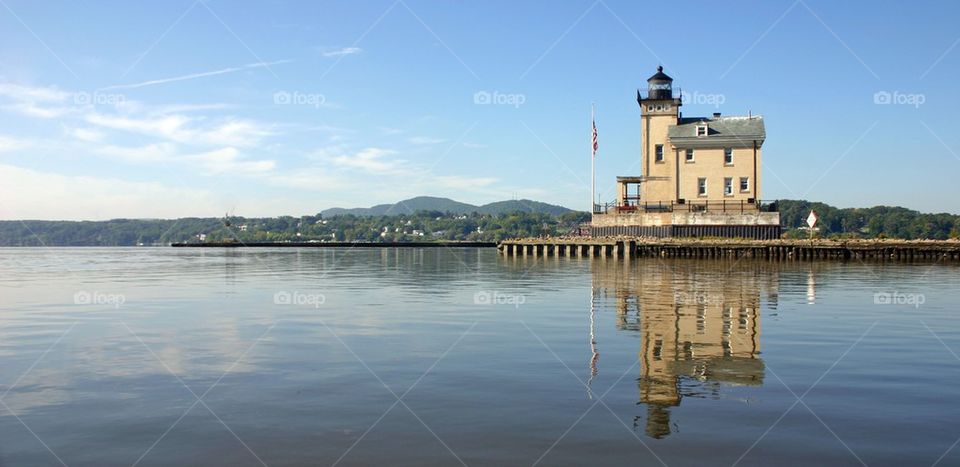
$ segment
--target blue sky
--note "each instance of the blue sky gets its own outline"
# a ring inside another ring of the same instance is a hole
[[[956,131],[960,55],[957,2],[872,2],[784,1],[667,3],[660,14],[650,3],[607,1],[522,2],[402,1],[265,2],[216,0],[147,2],[47,2],[0,0],[0,219],[100,219],[127,217],[308,215],[332,206],[367,206],[426,194],[477,203],[524,197],[586,210],[589,197],[590,103],[597,103],[600,140],[596,183],[603,199],[612,199],[614,176],[639,174],[639,113],[634,94],[660,63],[687,94],[684,116],[762,114],[766,121],[762,198],[807,198],[842,206],[900,205],[924,211],[960,213],[960,132]]]

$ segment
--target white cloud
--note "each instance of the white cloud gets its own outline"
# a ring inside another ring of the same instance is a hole
[[[334,50],[330,50],[322,53],[324,57],[339,57],[348,55],[357,54],[363,51],[360,47],[344,47]]]
[[[0,97],[4,97],[9,102],[1,106],[0,108],[31,117],[49,119],[61,117],[74,111],[68,104],[70,100],[75,94],[53,87],[29,86],[6,82],[0,82]]]
[[[119,89],[131,89],[160,84],[197,79],[207,77],[238,72],[241,71],[259,68],[268,68],[273,65],[283,64],[291,62],[291,60],[279,60],[267,63],[261,62],[247,64],[240,66],[230,67],[209,71],[193,73],[179,76],[149,80],[138,83],[107,86],[102,90]]]
[[[187,128],[189,123],[205,123],[202,119],[173,114],[156,117],[138,117],[111,115],[100,113],[93,113],[86,116],[86,121],[91,124],[113,129],[128,131],[170,140],[179,143],[197,145],[224,145],[245,147],[256,145],[264,138],[273,134],[266,127],[256,122],[245,120],[230,119],[202,128]]]
[[[347,168],[363,170],[367,172],[381,174],[395,172],[401,169],[401,167],[406,161],[398,159],[392,160],[385,160],[386,157],[395,154],[395,151],[387,149],[371,147],[362,150],[352,155],[339,155],[332,158],[331,162],[338,166]]]
[[[172,188],[156,182],[129,181],[120,179],[65,175],[38,171],[7,165],[0,165],[0,199],[5,200],[0,206],[0,219],[60,219],[64,220],[157,217],[173,218],[189,214],[215,216],[222,212],[220,204],[215,201],[208,191],[183,188]]]
[[[275,167],[275,162],[272,160],[243,160],[240,156],[239,152],[236,148],[230,147],[224,148],[199,154],[183,156],[184,161],[196,163],[209,174],[260,174],[272,171]]]
[[[316,168],[307,168],[294,171],[288,174],[273,174],[266,178],[268,184],[302,190],[306,190],[320,192],[333,192],[340,194],[345,190],[352,188],[356,188],[361,181],[353,182],[338,174]]]
[[[102,141],[104,137],[104,133],[94,128],[67,128],[66,133],[78,140],[86,142],[98,142]]]
[[[414,137],[407,139],[411,144],[420,145],[433,145],[442,143],[448,140],[443,139],[427,137]]]
[[[7,82],[0,82],[0,95],[21,102],[60,102],[65,101],[75,94],[61,90],[55,87],[44,87],[28,86]]]
[[[0,135],[0,153],[16,151],[22,149],[29,147],[32,144],[28,141],[2,135]]]
[[[130,147],[107,145],[96,148],[95,153],[133,163],[180,163],[197,168],[207,175],[252,175],[265,174],[272,171],[276,165],[274,160],[252,160],[243,158],[239,150],[233,147],[227,147],[205,152],[193,154],[179,154],[176,145],[169,143],[154,143],[143,146]]]
[[[120,159],[129,162],[141,163],[146,162],[170,162],[176,155],[176,149],[174,145],[170,143],[154,143],[138,147],[128,147],[112,145],[107,145],[99,146],[95,149],[95,153]]]

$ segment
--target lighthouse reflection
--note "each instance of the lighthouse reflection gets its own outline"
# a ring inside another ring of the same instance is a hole
[[[719,398],[724,387],[736,385],[762,386],[765,366],[760,356],[761,328],[761,299],[765,300],[767,307],[776,308],[778,291],[776,264],[752,262],[642,260],[638,261],[606,262],[596,261],[592,264],[594,299],[607,313],[612,307],[616,314],[616,325],[619,330],[638,332],[640,373],[638,379],[639,405],[645,406],[647,414],[635,416],[634,424],[652,438],[663,438],[671,433],[671,408],[679,406],[685,397]]]

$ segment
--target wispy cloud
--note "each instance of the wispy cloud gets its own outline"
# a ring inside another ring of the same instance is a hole
[[[224,148],[199,154],[184,156],[184,160],[195,162],[199,164],[203,170],[210,174],[218,175],[223,174],[246,174],[250,175],[267,173],[273,170],[276,163],[272,160],[246,160],[241,157],[238,150],[232,147]]]
[[[195,73],[173,77],[150,80],[137,83],[113,85],[102,88],[103,90],[120,89],[132,89],[155,85],[189,80],[232,73],[259,68],[269,68],[269,66],[288,63],[292,62],[292,60],[280,60],[266,63],[261,62],[246,64],[241,66],[229,67],[216,70]]]
[[[104,137],[104,133],[94,128],[66,128],[65,130],[66,134],[78,140],[86,142],[98,142],[102,141]]]
[[[334,50],[329,50],[321,53],[325,57],[339,57],[348,55],[357,54],[363,51],[360,47],[344,47]]]
[[[363,150],[351,155],[346,154],[333,157],[331,160],[335,165],[342,167],[357,169],[373,173],[383,174],[397,171],[405,161],[397,159],[388,161],[385,157],[395,154],[394,150],[372,147]]]
[[[30,142],[7,136],[0,135],[0,153],[14,151],[28,147],[30,144]]]
[[[30,86],[7,82],[0,82],[0,96],[10,102],[0,107],[4,110],[15,112],[30,117],[48,119],[59,118],[76,110],[69,106],[71,98],[75,98],[76,94],[61,90],[55,87],[43,86]]]
[[[257,122],[232,118],[209,124],[203,119],[197,119],[178,114],[173,114],[156,117],[139,117],[93,113],[86,116],[87,123],[107,128],[132,132],[169,140],[179,143],[201,145],[221,145],[247,147],[256,145],[264,138],[273,134],[269,128]]]
[[[433,145],[442,143],[448,140],[438,138],[424,137],[420,137],[412,137],[407,140],[412,144],[419,145]]]

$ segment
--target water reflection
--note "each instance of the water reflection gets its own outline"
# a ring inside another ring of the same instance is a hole
[[[616,325],[619,330],[638,332],[640,373],[638,378],[639,404],[646,407],[646,416],[637,416],[634,423],[637,428],[642,426],[648,436],[659,439],[671,434],[670,408],[679,406],[684,397],[719,398],[724,387],[739,385],[759,386],[763,384],[765,368],[760,355],[761,327],[761,296],[769,309],[776,306],[778,283],[777,264],[753,262],[683,261],[597,262],[592,264],[592,276],[595,301],[616,312]],[[595,343],[591,337],[591,348],[595,357]],[[592,361],[591,371],[595,371],[596,361]]]

